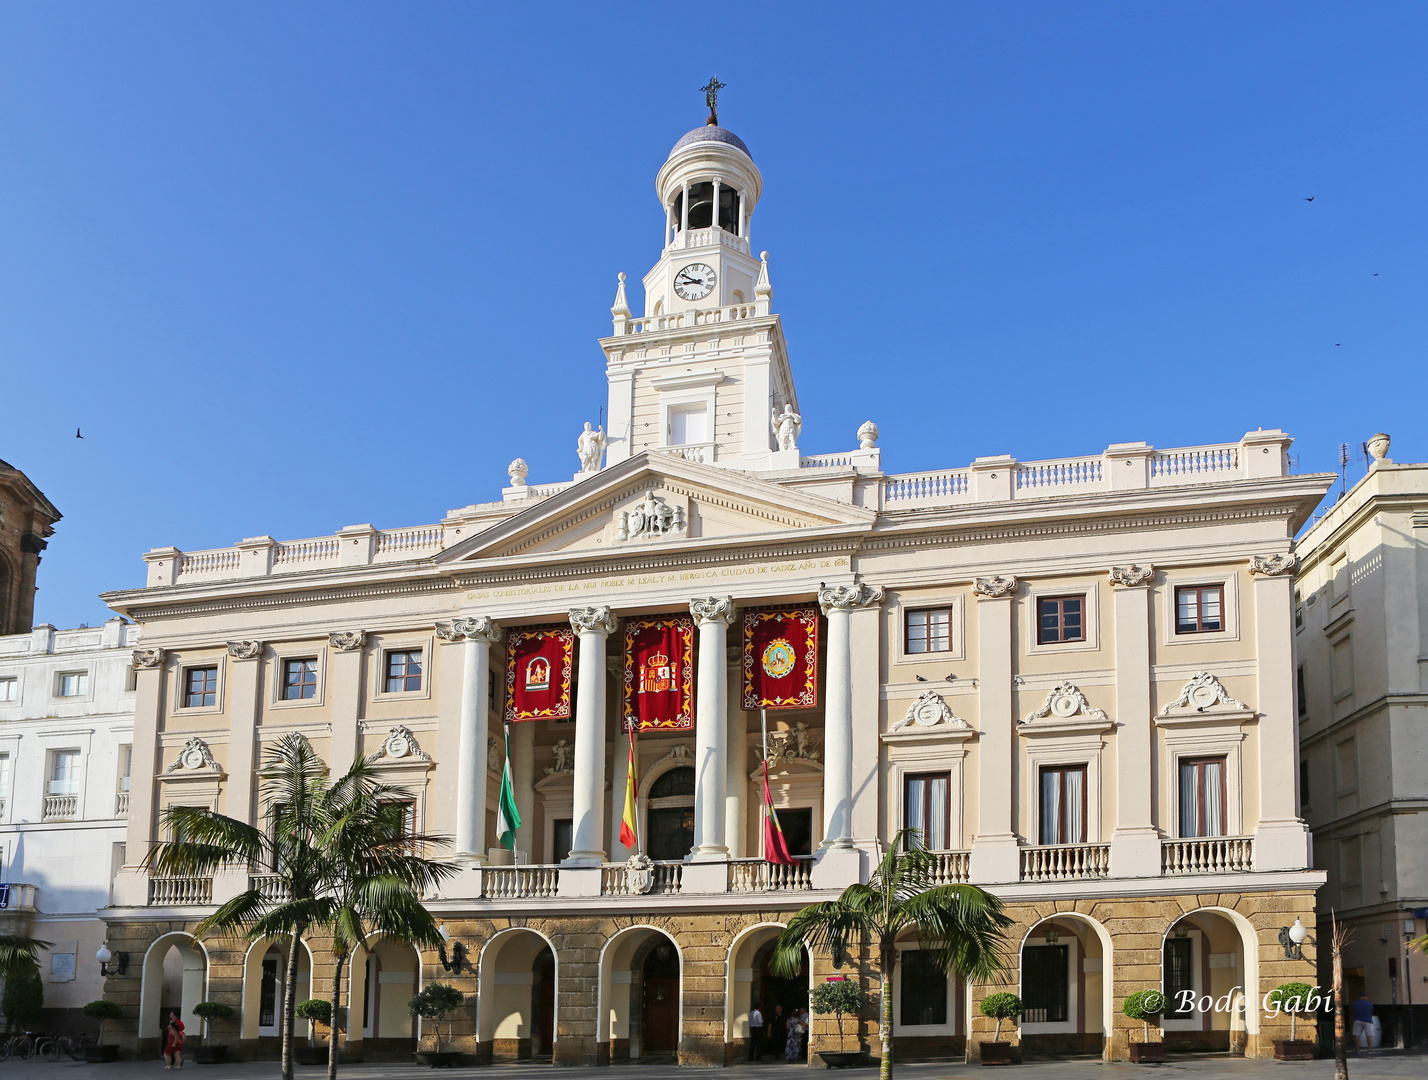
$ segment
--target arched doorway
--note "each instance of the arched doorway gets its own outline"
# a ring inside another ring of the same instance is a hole
[[[1185,914],[1169,926],[1162,945],[1162,989],[1167,997],[1167,1010],[1161,1023],[1168,1050],[1245,1053],[1248,1023],[1256,1023],[1258,1014],[1254,1003],[1246,1010],[1245,988],[1257,986],[1257,976],[1248,972],[1242,930],[1230,914],[1206,908]]]
[[[1076,913],[1060,913],[1035,925],[1023,940],[1020,951],[1020,994],[1024,1004],[1019,1026],[1023,1055],[1061,1056],[1071,1054],[1094,1054],[1104,1057],[1108,1049],[1113,1018],[1112,997],[1112,952],[1109,935],[1098,921]]]
[[[159,937],[145,953],[141,977],[139,1033],[140,1052],[156,1052],[163,1036],[170,1010],[178,1011],[189,1038],[198,1039],[202,1031],[202,1021],[192,1013],[193,1007],[205,999],[207,987],[207,954],[201,943],[191,935],[183,932],[173,932]]]
[[[280,1051],[281,1017],[289,944],[287,939],[265,938],[251,945],[244,959],[240,1029],[240,1040],[257,1044],[257,1053],[265,1056]],[[303,940],[299,949],[297,972],[296,1002],[312,997],[311,958],[307,942]],[[312,1038],[311,1023],[295,1018],[294,1035],[299,1038]]]
[[[373,936],[365,946],[355,951],[350,966],[348,1044],[360,1042],[364,1061],[404,1060],[415,1050],[418,1031],[417,1021],[408,1012],[408,1003],[422,986],[420,957],[411,945],[381,936]]]
[[[657,777],[650,786],[646,803],[646,854],[655,861],[682,861],[692,851],[694,836],[695,769],[687,766],[679,766],[668,770]]]
[[[483,947],[478,963],[477,1055],[481,1063],[552,1058],[556,1033],[556,962],[549,939],[528,928],[512,928],[499,933]]]
[[[791,979],[775,976],[768,969],[775,939],[785,927],[771,923],[748,928],[730,946],[726,980],[725,1061],[730,1065],[752,1060],[783,1061],[786,1033],[771,1036],[768,1023],[761,1032],[759,1044],[754,1044],[749,1019],[755,1004],[767,1020],[776,1017],[781,1006],[784,1018],[798,1013],[807,1005],[810,983],[807,956],[798,975]]]
[[[601,954],[597,1026],[597,1041],[602,1044],[599,1053],[613,1063],[635,1061],[648,1062],[674,1059],[678,1052],[681,1033],[682,961],[680,950],[671,937],[655,927],[639,926],[625,929],[610,940]]]

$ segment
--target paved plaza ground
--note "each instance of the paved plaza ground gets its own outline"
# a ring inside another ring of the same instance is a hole
[[[1095,1059],[1070,1059],[1001,1067],[995,1073],[985,1067],[946,1063],[899,1064],[894,1072],[898,1080],[933,1080],[1014,1075],[1026,1080],[1133,1080],[1146,1072],[1175,1080],[1308,1080],[1333,1080],[1333,1059],[1294,1063],[1251,1060],[1228,1056],[1187,1056],[1162,1065],[1107,1064]],[[491,1080],[615,1080],[625,1073],[640,1076],[706,1072],[723,1080],[767,1080],[780,1075],[799,1075],[806,1065],[749,1065],[716,1070],[677,1070],[666,1065],[577,1068],[516,1064],[436,1071],[404,1063],[342,1065],[338,1076],[350,1080],[419,1080],[478,1074]],[[0,1066],[5,1080],[155,1080],[164,1072],[160,1061],[131,1061],[106,1064],[19,1062],[11,1060]],[[1387,1051],[1374,1058],[1349,1058],[1350,1080],[1424,1080],[1428,1075],[1428,1052]],[[281,1075],[277,1061],[184,1067],[185,1074],[198,1073],[194,1080],[274,1080]],[[325,1067],[298,1066],[295,1080],[324,1080]],[[850,1077],[875,1077],[874,1068],[847,1071]]]

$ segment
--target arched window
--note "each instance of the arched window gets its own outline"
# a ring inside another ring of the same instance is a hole
[[[689,206],[688,225],[690,229],[708,229],[714,222],[714,185],[710,180],[689,185]],[[739,231],[739,192],[728,184],[720,184],[719,195],[718,224],[724,230],[737,235]],[[677,229],[683,220],[683,191],[676,194],[674,202],[674,219]]]
[[[688,796],[692,798],[695,792],[695,770],[691,767],[678,767],[665,772],[651,784],[649,794],[650,800],[681,796]]]
[[[691,767],[678,767],[661,774],[650,786],[647,805],[647,855],[656,861],[670,861],[683,859],[693,848],[693,818],[695,783],[695,770]]]

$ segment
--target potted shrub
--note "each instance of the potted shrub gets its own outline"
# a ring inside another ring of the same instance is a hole
[[[195,1054],[196,1062],[202,1064],[220,1063],[226,1060],[227,1045],[210,1045],[209,1036],[212,1022],[231,1018],[235,1011],[231,1007],[223,1003],[212,1001],[206,1001],[196,1004],[191,1011],[203,1021],[202,1032],[202,1041]]]
[[[1013,1019],[1021,1015],[1023,1008],[1023,1003],[1017,995],[1009,992],[1000,992],[989,995],[982,1000],[980,1007],[981,1015],[997,1020],[995,1041],[980,1043],[980,1057],[982,1065],[1007,1065],[1012,1063],[1012,1042],[1001,1042],[1000,1035],[1003,1020]]]
[[[311,998],[298,1003],[295,1008],[295,1017],[317,1024],[326,1026],[330,1025],[332,1010],[330,1000]],[[327,1063],[328,1057],[327,1048],[310,1037],[306,1046],[295,1046],[294,1053],[298,1064],[307,1065],[319,1065]],[[329,1037],[335,1037],[329,1030]]]
[[[1311,995],[1317,1000],[1316,987],[1306,983],[1296,981],[1282,984],[1269,993],[1268,1005],[1276,1006],[1290,1017],[1290,1038],[1286,1040],[1274,1039],[1274,1057],[1278,1060],[1313,1060],[1315,1041],[1297,1039],[1296,1016],[1311,1012],[1310,1003]]]
[[[812,1012],[822,1015],[832,1014],[836,1016],[838,1032],[838,1049],[817,1051],[827,1068],[848,1067],[861,1062],[866,1054],[862,1049],[848,1051],[843,1049],[842,1015],[846,1014],[858,1015],[867,1004],[867,996],[858,983],[844,976],[833,976],[814,987],[809,997],[809,1004]]]
[[[464,995],[449,984],[431,983],[424,987],[409,1003],[409,1015],[433,1021],[436,1051],[418,1051],[416,1057],[419,1062],[430,1067],[451,1067],[457,1065],[462,1055],[459,1051],[443,1051],[441,1044],[441,1019],[464,1002]]]
[[[118,1059],[118,1044],[105,1044],[103,1039],[105,1022],[122,1018],[122,1008],[116,1001],[101,999],[86,1004],[81,1011],[86,1018],[99,1021],[99,1031],[97,1044],[87,1047],[85,1060],[90,1063],[112,1062]]]
[[[1143,1024],[1143,1038],[1141,1042],[1129,1042],[1130,1060],[1137,1063],[1165,1062],[1165,1049],[1163,1041],[1152,1043],[1149,1039],[1149,1023],[1164,1013],[1166,1002],[1164,994],[1158,990],[1143,990],[1131,994],[1124,1001],[1122,1011],[1128,1018],[1141,1020]]]

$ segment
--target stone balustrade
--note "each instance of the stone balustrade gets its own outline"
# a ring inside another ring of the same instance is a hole
[[[1168,840],[1162,841],[1162,874],[1167,875],[1181,875],[1244,872],[1253,870],[1253,841],[1251,837],[1212,837]]]
[[[554,899],[558,895],[559,867],[554,865],[531,865],[527,866],[487,866],[481,870],[481,897],[487,899],[539,898]]]
[[[1110,844],[1072,844],[1068,845],[1040,845],[1021,848],[1021,881],[1049,882],[1109,877],[1110,861]]]
[[[78,794],[50,794],[44,796],[42,815],[43,821],[55,821],[72,820],[78,816]]]
[[[249,878],[249,888],[257,891],[264,900],[270,903],[281,903],[287,901],[290,897],[290,891],[284,878],[275,874],[251,874]]]
[[[212,903],[213,889],[213,878],[205,876],[184,876],[180,877],[150,877],[149,882],[149,906],[181,906],[208,905]]]
[[[37,908],[37,885],[23,883],[0,884],[0,910],[11,912],[35,912]]]
[[[115,817],[127,817],[129,810],[130,792],[126,791],[116,793]]]
[[[812,889],[812,870],[813,860],[809,858],[796,858],[792,864],[773,864],[760,859],[745,859],[731,860],[728,864],[727,890],[732,893],[743,893],[785,891],[807,891]]]
[[[768,311],[761,310],[765,302],[745,302],[702,310],[698,309],[644,317],[616,319],[616,336],[665,332],[704,325],[734,323],[766,316]]]
[[[969,882],[970,852],[963,850],[932,851],[936,861],[932,874],[932,881],[935,886],[954,884],[963,884]]]

